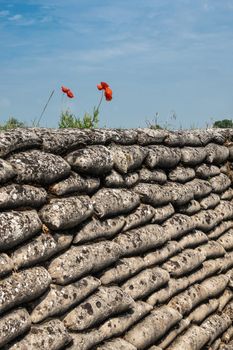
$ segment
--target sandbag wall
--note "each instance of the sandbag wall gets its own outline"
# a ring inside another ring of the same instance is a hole
[[[23,350],[93,349],[104,350],[167,349],[172,350],[233,349],[233,191],[232,186],[233,134],[231,130],[216,129],[173,132],[163,130],[143,129],[121,130],[97,129],[93,130],[18,129],[0,134],[0,349]]]

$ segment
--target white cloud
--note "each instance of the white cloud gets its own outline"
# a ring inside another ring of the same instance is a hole
[[[24,17],[20,14],[15,14],[17,15],[14,15],[10,17],[9,18],[10,21],[18,21],[22,19]]]
[[[0,12],[0,17],[5,17],[9,15],[11,13],[7,10],[3,10],[1,11]]]

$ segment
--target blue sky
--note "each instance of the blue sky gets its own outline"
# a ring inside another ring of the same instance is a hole
[[[173,127],[202,127],[214,120],[233,117],[233,0],[62,0],[38,0],[18,1],[0,0],[0,41],[1,45],[0,58],[0,121],[6,120],[9,116],[13,116],[29,124],[39,116],[52,90],[55,89],[55,93],[41,121],[42,126],[57,127],[61,109],[69,108],[78,116],[82,116],[85,111],[91,112],[98,103],[100,93],[95,87],[101,81],[107,81],[113,89],[113,100],[102,104],[100,115],[100,126],[115,127],[144,127],[158,113],[159,124],[169,124]],[[73,100],[63,99],[60,90],[61,85],[69,86],[76,96]],[[175,111],[176,120],[170,118]]]

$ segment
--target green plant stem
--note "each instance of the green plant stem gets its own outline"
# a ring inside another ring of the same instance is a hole
[[[47,102],[46,103],[44,107],[40,116],[36,125],[36,127],[38,127],[42,117],[51,99],[55,91],[56,90],[53,90],[50,95]]]

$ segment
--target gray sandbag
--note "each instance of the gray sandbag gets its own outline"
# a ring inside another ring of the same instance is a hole
[[[224,291],[229,281],[229,279],[226,275],[222,274],[216,276],[214,276],[207,279],[202,282],[200,284],[208,290],[208,298],[212,298],[217,296],[222,292]]]
[[[195,170],[192,168],[180,166],[177,166],[177,167],[169,172],[168,176],[169,180],[177,182],[184,183],[193,179],[194,177],[195,179]]]
[[[226,306],[223,311],[224,315],[226,315],[230,316],[232,323],[233,321],[233,301],[230,301]]]
[[[216,259],[215,260],[219,263],[220,267],[220,271],[221,273],[226,271],[230,268],[233,267],[233,252],[227,252],[224,257]]]
[[[208,334],[209,338],[208,344],[210,344],[220,335],[228,328],[232,325],[232,324],[231,320],[229,316],[225,314],[221,315],[221,316],[217,314],[212,314],[214,315],[210,315],[201,325],[201,328]]]
[[[100,184],[100,179],[96,177],[84,176],[82,176],[75,172],[71,171],[69,177],[63,180],[53,184],[49,186],[49,192],[58,196],[61,196],[75,192],[80,193],[84,193],[91,194],[97,190],[99,188]]]
[[[143,320],[139,322],[126,333],[124,339],[132,344],[138,349],[144,349],[153,344],[165,334],[169,331],[169,329],[177,323],[182,319],[182,315],[171,307],[165,305],[160,308],[155,309],[147,316]]]
[[[230,187],[231,183],[231,182],[230,178],[226,175],[222,173],[220,175],[210,178],[209,182],[212,187],[213,192],[217,193],[221,193],[223,192]]]
[[[221,218],[218,214],[215,207],[215,209],[213,209],[203,210],[197,213],[192,216],[193,221],[196,225],[196,228],[205,232],[207,232],[211,230],[220,222],[221,222]]]
[[[233,221],[223,221],[212,230],[208,232],[208,237],[211,239],[216,239],[229,229],[233,228]]]
[[[22,212],[14,211],[4,212],[0,213],[0,251],[4,251],[13,247],[33,236],[41,230],[42,224],[36,210],[29,210],[27,211],[20,211]]]
[[[158,344],[159,344],[159,347],[155,346],[148,349],[149,350],[160,350],[168,347],[174,340],[176,338],[182,333],[190,326],[190,322],[187,317],[186,319],[182,319],[174,329],[170,331],[167,335],[164,336]]]
[[[224,248],[219,242],[210,240],[208,243],[201,245],[194,250],[204,254],[206,257],[207,258],[215,258],[219,257],[224,256],[226,252]]]
[[[150,266],[159,264],[174,255],[180,252],[181,251],[181,247],[178,242],[174,241],[168,241],[164,246],[160,247],[153,251],[144,255],[143,259],[145,264],[145,266],[149,267]]]
[[[147,149],[142,147],[138,145],[123,146],[112,144],[109,148],[114,164],[114,168],[119,172],[122,174],[125,174],[141,167],[142,163],[147,155],[148,152]]]
[[[191,325],[183,334],[176,338],[174,342],[166,349],[169,350],[201,350],[208,341],[209,339],[209,335],[199,326],[195,325]]]
[[[209,164],[202,164],[198,166],[197,166],[195,170],[196,172],[196,176],[202,179],[207,179],[211,177],[216,176],[220,174],[220,170],[218,166],[213,165]]]
[[[0,182],[1,184],[6,182],[13,178],[16,174],[15,170],[14,169],[10,163],[3,159],[0,159]]]
[[[68,154],[65,159],[71,166],[73,170],[79,171],[82,173],[93,175],[100,175],[110,172],[113,167],[113,160],[112,155],[108,148],[102,145],[92,145],[94,146],[89,146],[74,151]]]
[[[220,272],[221,270],[222,261],[218,261],[218,259],[209,259],[205,261],[204,261],[201,267],[188,276],[189,285],[202,281],[208,277]]]
[[[108,187],[118,188],[119,187],[125,187],[129,188],[135,185],[139,180],[139,176],[136,172],[130,173],[123,175],[119,173],[114,170],[112,170],[110,174],[105,177],[104,182],[105,186]]]
[[[229,229],[227,232],[220,236],[216,242],[218,242],[226,251],[231,250],[233,249],[233,229]]]
[[[98,291],[93,294],[89,297],[82,303],[67,314],[63,321],[66,327],[71,330],[81,331],[88,328],[93,326],[97,323],[104,320],[110,316],[114,314],[123,312],[130,308],[133,304],[133,299],[128,295],[120,288],[116,286],[110,287],[100,287]]]
[[[100,286],[100,280],[92,276],[88,276],[72,284],[62,287],[58,285],[50,284],[50,290],[42,299],[36,306],[32,311],[31,315],[31,319],[33,323],[38,323],[49,317],[58,316],[63,314],[70,308],[75,306],[84,299],[88,296]]]
[[[228,220],[233,218],[233,201],[226,201],[221,200],[219,205],[216,206],[214,210],[216,214],[217,214],[221,221],[224,220]]]
[[[172,192],[173,191],[169,192],[165,189],[164,188],[165,185],[162,186],[157,184],[141,183],[140,183],[134,187],[134,192],[135,192],[140,195],[142,203],[150,204],[156,207],[161,206],[167,204],[172,200],[173,196]]]
[[[181,149],[181,161],[184,165],[189,166],[194,166],[203,162],[206,157],[206,152],[204,147],[185,147]]]
[[[8,348],[8,350],[24,350],[28,349],[39,350],[58,350],[64,348],[64,346],[71,342],[72,339],[61,321],[57,319],[54,319],[40,325],[32,326],[30,332],[21,340]]]
[[[232,200],[233,198],[233,189],[231,188],[229,188],[220,195],[221,200]]]
[[[182,237],[178,242],[178,243],[182,249],[189,248],[193,248],[200,245],[208,242],[208,236],[204,233],[201,231],[197,230],[193,230],[192,232]]]
[[[148,168],[144,167],[143,168],[139,170],[139,174],[140,182],[150,183],[154,183],[163,184],[167,181],[167,176],[164,170],[159,169],[155,169],[149,170]]]
[[[137,184],[139,181],[139,174],[136,172],[132,172],[130,173],[129,173],[125,175],[123,175],[125,186],[125,187],[130,188]]]
[[[134,275],[146,267],[145,262],[143,258],[139,256],[135,257],[124,258],[119,260],[118,260],[115,266],[104,271],[100,278],[101,282],[103,285],[107,285],[113,283],[118,283],[123,281]]]
[[[141,145],[157,144],[161,144],[169,133],[167,130],[162,129],[144,128],[137,128],[137,133],[138,137],[137,138],[137,142]]]
[[[0,313],[11,308],[23,303],[23,302],[27,302],[36,298],[46,291],[49,286],[51,282],[51,277],[45,268],[41,267],[35,267],[30,269],[24,270],[17,273],[12,274],[11,276],[0,281]]]
[[[145,161],[145,164],[151,169],[156,168],[154,167],[161,168],[172,168],[176,166],[179,162],[181,158],[181,152],[179,148],[173,148],[162,145],[152,145],[154,146],[149,146],[147,147],[148,151],[149,151]]]
[[[178,130],[176,131],[169,131],[169,133],[165,140],[164,139],[164,143],[170,146],[177,146],[181,147],[186,145],[187,146],[202,146],[202,143],[200,137],[194,130],[190,131],[186,130]]]
[[[147,300],[145,301],[151,305],[160,305],[168,301],[170,298],[186,289],[189,285],[189,283],[188,278],[184,276],[184,277],[178,279],[174,279],[172,278],[168,281],[168,285],[166,287],[159,290],[151,294]]]
[[[12,260],[7,254],[3,253],[1,254],[0,255],[0,277],[2,277],[4,276],[13,270],[13,262]]]
[[[232,346],[233,344],[233,326],[231,326],[223,333],[222,340],[225,343],[229,343],[231,339],[232,341]],[[222,348],[221,346],[221,350],[225,350]],[[224,349],[227,350],[227,348]],[[230,350],[229,348],[228,350]]]
[[[206,257],[204,253],[196,251],[192,249],[186,249],[174,257],[172,257],[162,265],[162,269],[163,268],[169,272],[170,276],[178,278],[195,269],[202,264]]]
[[[1,132],[0,145],[0,157],[3,157],[14,151],[28,148],[32,148],[41,146],[42,142],[41,138],[37,136],[35,132],[30,128],[15,128],[17,129]]]
[[[216,207],[220,202],[220,198],[218,194],[214,193],[210,193],[207,197],[204,197],[204,198],[200,200],[200,205],[202,209],[211,209]]]
[[[12,260],[14,265],[14,268],[29,267],[41,262],[48,260],[51,257],[61,251],[69,247],[73,239],[73,235],[63,234],[54,234],[52,235],[48,233],[43,233],[37,237],[33,239],[29,242],[16,249],[11,255]]]
[[[121,338],[115,338],[115,339],[105,342],[101,345],[96,348],[96,350],[137,350],[137,348],[128,342]]]
[[[154,208],[154,215],[151,221],[151,223],[161,223],[170,217],[175,213],[175,210],[172,204],[170,203],[161,207]]]
[[[219,164],[223,163],[224,162],[228,159],[229,155],[229,150],[226,146],[220,145],[213,143],[209,143],[209,144],[205,146],[206,156],[206,162],[210,164],[214,163]]]
[[[50,153],[46,153],[40,150],[31,150],[27,151],[18,153],[9,156],[8,160],[15,170],[17,174],[16,178],[15,178],[18,183],[32,183],[44,185],[47,185],[64,178],[68,176],[70,172],[71,168],[69,164],[61,157]]]
[[[162,225],[162,227],[165,232],[166,236],[167,236],[171,239],[174,239],[182,235],[191,231],[196,228],[196,222],[192,219],[194,218],[183,214],[174,214],[171,218],[167,219]]]
[[[191,216],[200,211],[201,209],[200,203],[196,200],[195,201],[194,199],[189,202],[185,204],[184,205],[177,208],[177,209],[179,213]]]
[[[188,185],[190,182],[185,183],[187,184],[183,184],[172,182],[168,182],[170,183],[167,183],[162,186],[163,190],[166,194],[171,196],[171,203],[176,206],[182,206],[191,201],[194,197],[194,195],[192,187]]]
[[[197,199],[203,198],[204,197],[210,194],[212,190],[212,186],[211,185],[208,181],[196,178],[190,181],[185,184],[190,190],[194,194],[194,198]]]
[[[125,219],[123,216],[119,216],[114,218],[100,221],[100,220],[93,217],[92,218],[91,220],[83,224],[77,232],[75,237],[73,241],[74,244],[78,244],[89,241],[94,240],[101,237],[104,238],[110,238],[116,234],[121,231],[125,224]]]
[[[42,207],[39,213],[39,215],[44,224],[50,228],[48,229],[54,230],[58,230],[70,228],[76,226],[86,219],[92,215],[93,211],[92,204],[88,196],[73,196],[69,197],[55,199],[51,199],[50,202]]]
[[[97,193],[92,196],[92,201],[95,213],[98,217],[102,219],[108,217],[130,212],[137,207],[140,203],[140,198],[138,194],[126,189],[113,189],[101,188]]]
[[[77,279],[90,272],[98,271],[111,264],[118,260],[121,253],[121,247],[117,243],[110,241],[103,241],[98,243],[94,243],[89,245],[73,246],[64,253],[59,256],[52,261],[49,266],[48,270],[54,281],[59,284],[66,284]]]
[[[131,255],[137,253],[141,253],[153,248],[155,248],[163,244],[169,240],[169,235],[165,234],[164,230],[161,226],[154,224],[150,224],[136,229],[130,230],[124,233],[118,235],[114,240],[121,248],[121,252],[122,256],[126,256]]]
[[[217,310],[219,306],[219,300],[217,299],[211,299],[207,302],[209,303],[204,303],[195,308],[188,316],[188,318],[192,323],[199,324],[204,321],[205,318]]]
[[[150,294],[164,285],[168,282],[170,278],[169,273],[165,270],[158,267],[152,267],[154,268],[149,268],[145,269],[137,274],[137,275],[132,277],[124,283],[121,287],[123,290],[135,300],[141,298],[143,298]]]
[[[18,308],[6,314],[2,317],[0,319],[0,347],[2,347],[20,335],[21,335],[30,329],[31,323],[30,315],[28,314],[27,310],[22,308]]]
[[[13,209],[19,207],[39,207],[43,205],[46,201],[47,193],[45,189],[32,186],[28,185],[11,184],[0,188],[0,210]]]
[[[127,216],[125,218],[125,224],[122,231],[127,231],[136,227],[144,225],[150,222],[153,217],[155,213],[155,209],[152,206],[144,204],[142,204],[131,213]]]
[[[222,312],[224,308],[228,303],[229,301],[233,299],[233,291],[231,289],[227,288],[226,288],[222,295],[220,296],[218,300],[219,300],[219,304],[218,309],[219,312]],[[230,280],[230,276],[227,274],[226,274],[229,278]]]

